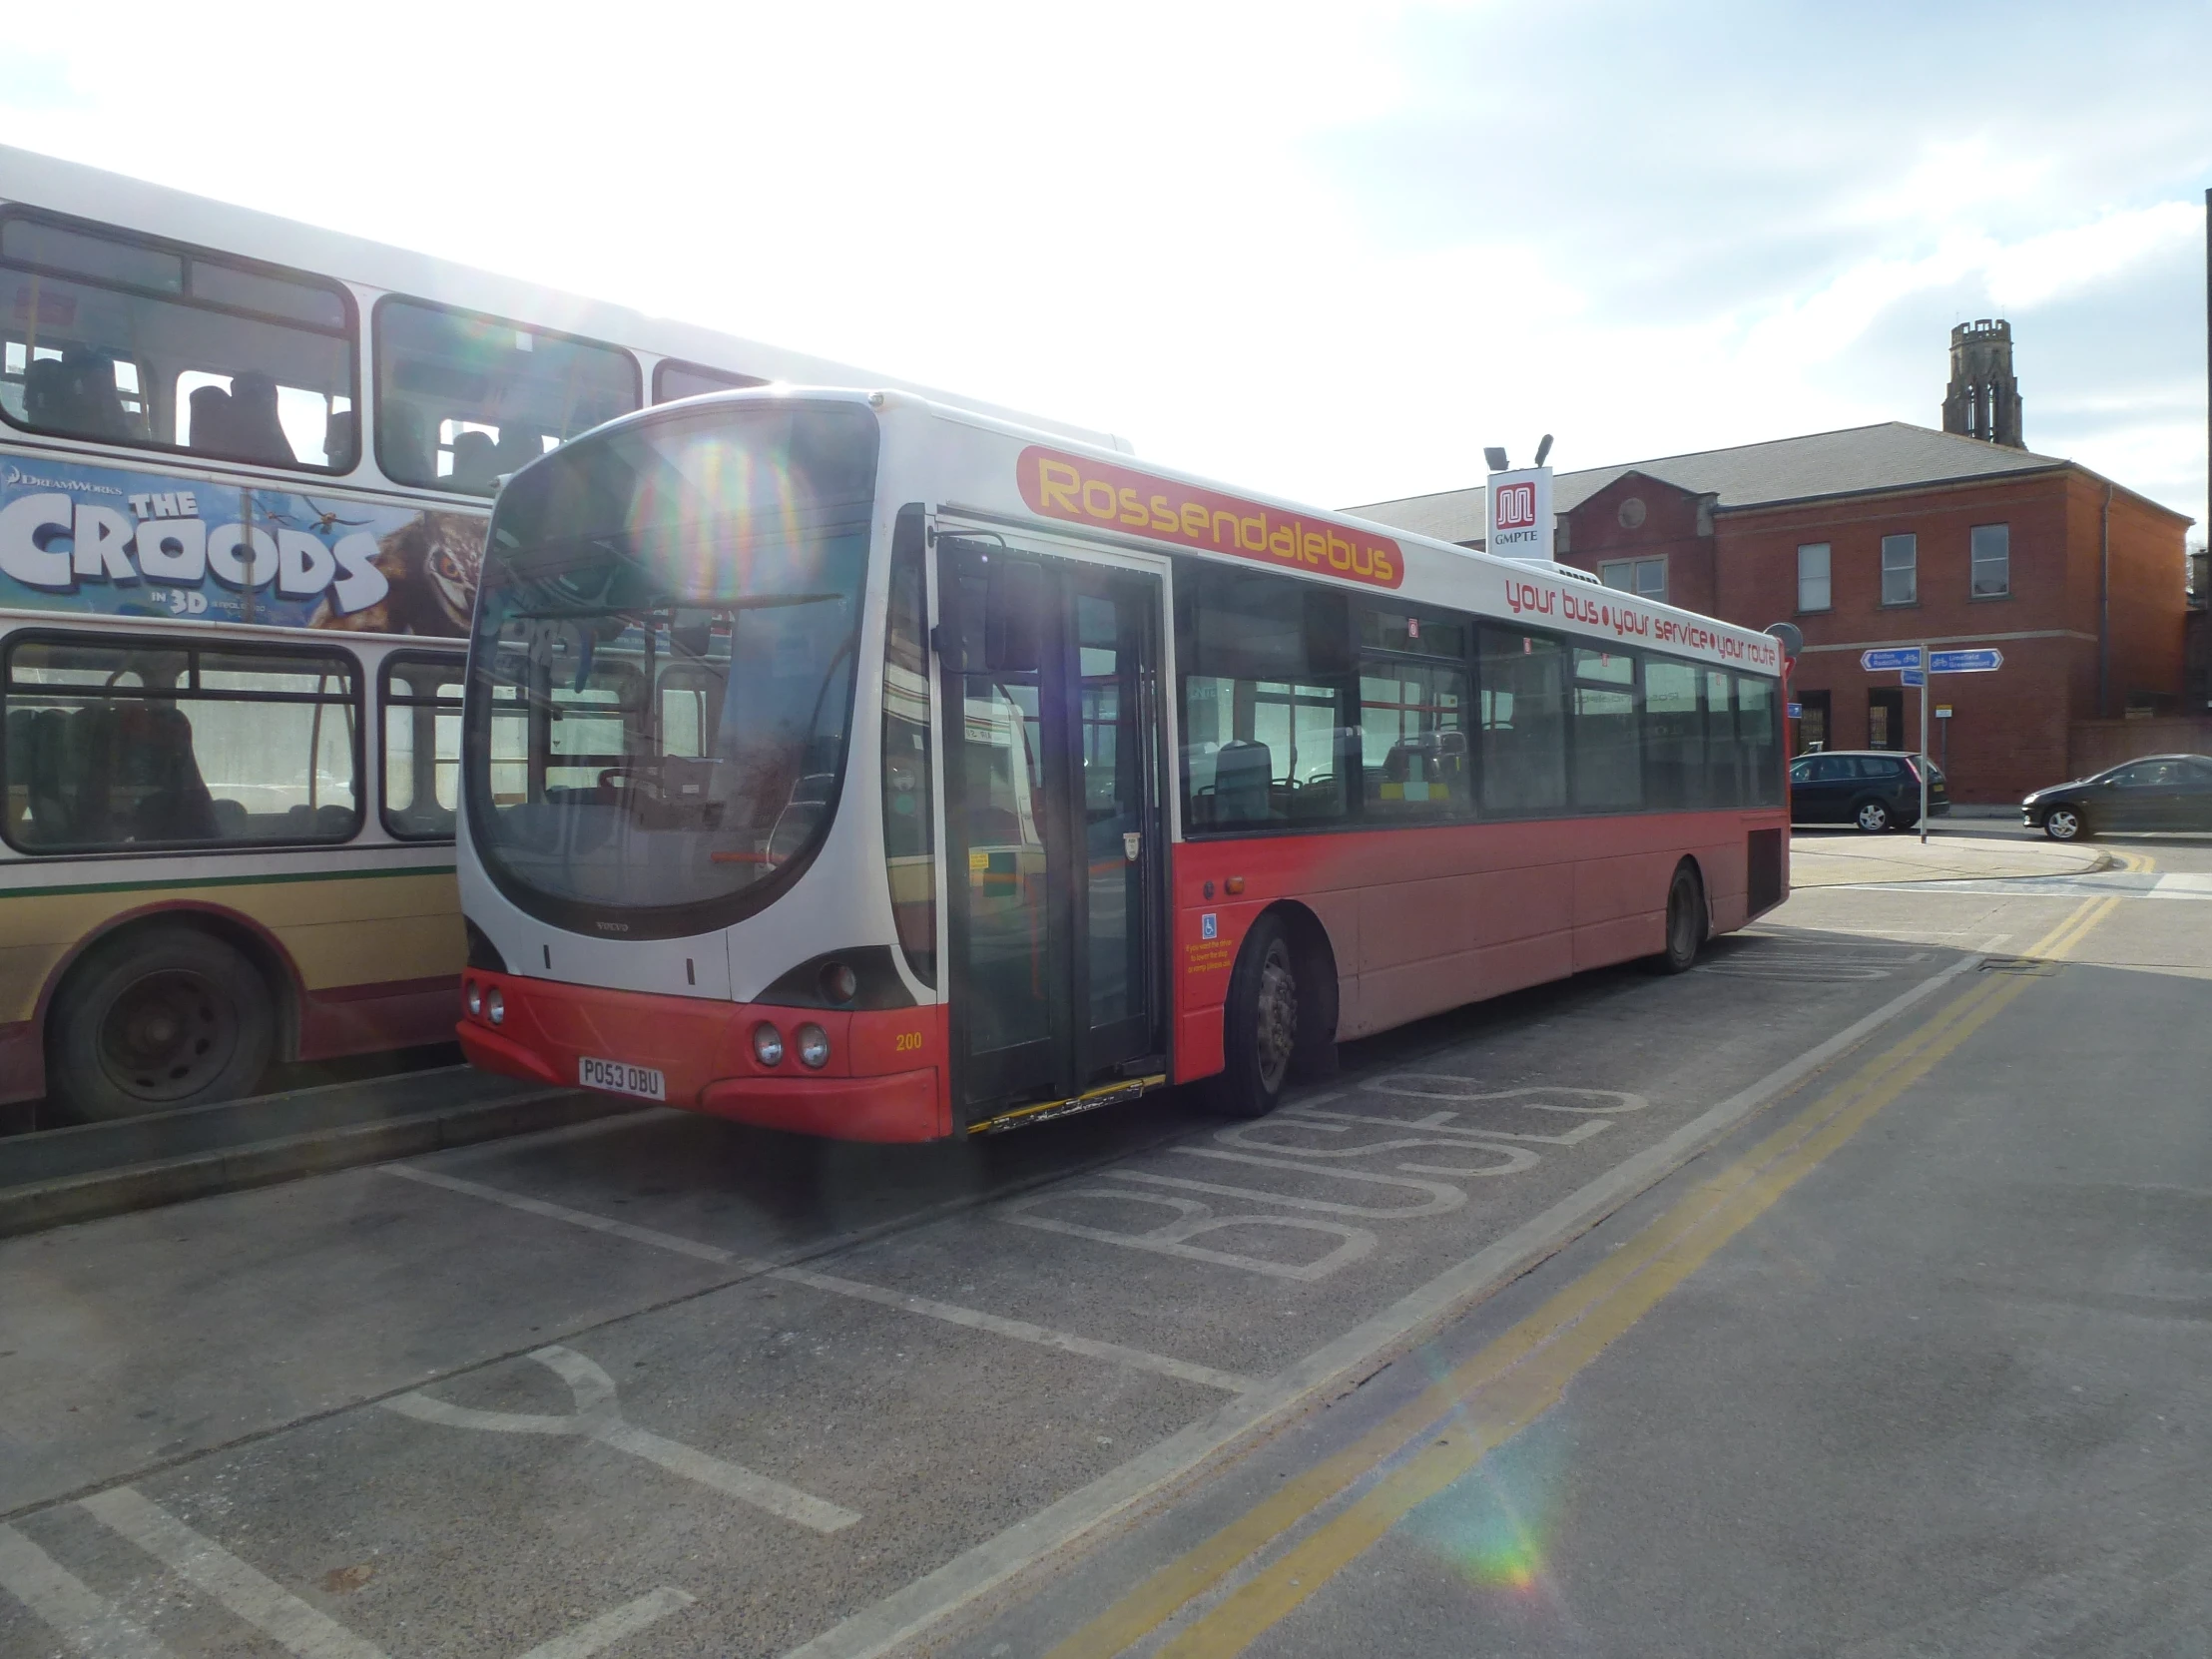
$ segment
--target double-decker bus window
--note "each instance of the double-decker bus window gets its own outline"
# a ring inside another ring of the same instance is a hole
[[[1655,809],[1697,809],[1706,806],[1706,734],[1700,696],[1701,670],[1691,664],[1654,657],[1644,658],[1644,779],[1646,804]]]
[[[11,641],[6,660],[6,837],[21,850],[43,852],[341,841],[356,833],[361,822],[356,781],[358,690],[354,659],[335,651],[209,650],[33,634]]]
[[[459,786],[460,734],[464,665],[458,658],[446,655],[399,653],[387,658],[382,667],[383,751],[381,817],[387,832],[400,839],[449,839],[454,835]]]
[[[710,368],[674,359],[664,359],[655,366],[653,380],[653,401],[657,404],[711,392],[757,387],[771,383],[764,378]]]
[[[1357,762],[1356,695],[1345,594],[1315,584],[1182,561],[1177,568],[1182,706],[1184,821],[1192,830],[1257,829],[1276,824],[1315,826],[1345,821],[1350,811],[1349,778]]]
[[[884,852],[897,937],[910,968],[924,984],[935,985],[935,901],[932,776],[929,743],[930,696],[921,516],[917,508],[902,512],[893,538],[885,629],[881,768]]]
[[[1573,800],[1578,808],[1600,811],[1634,811],[1643,805],[1642,763],[1634,657],[1623,652],[1577,648],[1574,652]]]
[[[1565,654],[1560,642],[1550,636],[1484,625],[1477,629],[1478,655],[1477,675],[1481,734],[1480,787],[1481,814],[1486,817],[1524,817],[1558,813],[1566,804],[1566,735]]]
[[[500,479],[574,435],[640,405],[640,374],[634,357],[621,348],[415,300],[387,296],[376,305],[373,324],[378,399],[377,454],[383,473],[396,482],[490,496]]]
[[[12,424],[42,432],[276,466],[344,472],[357,460],[354,324],[351,302],[339,284],[103,230],[13,212],[0,221],[0,410]]]

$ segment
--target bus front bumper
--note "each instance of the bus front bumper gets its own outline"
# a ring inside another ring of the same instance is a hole
[[[951,1134],[950,1100],[944,1082],[945,1025],[941,1006],[869,1010],[811,1009],[615,991],[470,969],[464,978],[485,1011],[463,1017],[455,1029],[466,1058],[480,1069],[550,1085],[591,1088],[785,1131],[857,1141],[918,1143]],[[807,1024],[820,1025],[830,1038],[830,1060],[820,1069],[807,1069],[798,1057],[798,1031]],[[607,1064],[658,1073],[662,1093],[606,1087]],[[755,1052],[754,1033],[762,1024],[776,1026],[785,1054],[776,1066],[765,1065]],[[487,1016],[492,992],[498,991],[504,1017],[495,1026]]]

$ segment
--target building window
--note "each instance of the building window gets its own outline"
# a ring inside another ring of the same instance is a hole
[[[1884,537],[1882,543],[1882,604],[1886,606],[1917,605],[1917,536],[1909,533]]]
[[[1602,583],[1608,587],[1654,601],[1664,602],[1666,597],[1666,561],[1664,557],[1604,562],[1599,565],[1598,574]]]
[[[1826,543],[1800,545],[1797,550],[1798,612],[1828,611],[1832,606],[1831,545]]]
[[[1971,594],[1973,598],[1999,597],[2009,595],[2009,543],[2008,524],[1974,526],[1970,533],[1971,567]]]

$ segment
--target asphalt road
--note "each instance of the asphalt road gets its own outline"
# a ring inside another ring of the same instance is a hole
[[[1174,1096],[966,1148],[821,1147],[662,1112],[0,1242],[0,1653],[467,1655],[1236,1652],[2203,1652],[2212,1563],[2204,1490],[2212,1052],[2212,844],[2171,840],[2121,846],[2128,868],[2056,878],[1810,890],[1678,979],[1600,972],[1347,1048],[1344,1072],[1263,1125],[1226,1125]]]

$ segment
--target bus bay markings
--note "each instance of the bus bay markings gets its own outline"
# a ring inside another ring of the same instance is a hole
[[[0,1585],[33,1612],[73,1648],[93,1659],[168,1659],[168,1651],[111,1602],[85,1584],[15,1527],[0,1523]]]
[[[530,1214],[757,1275],[894,1309],[941,1322],[1234,1393],[1251,1387],[1251,1380],[1205,1366],[925,1298],[794,1267],[749,1260],[725,1249],[404,1164],[380,1165],[383,1173],[498,1204]]]
[[[1541,1157],[1531,1145],[1571,1147],[1605,1131],[1614,1115],[1647,1109],[1647,1099],[1622,1091],[1535,1086],[1500,1091],[1480,1089],[1478,1081],[1449,1074],[1399,1073],[1372,1079],[1361,1086],[1367,1094],[1459,1103],[1415,1119],[1345,1109],[1341,1092],[1312,1097],[1260,1121],[1230,1125],[1216,1132],[1213,1147],[1176,1146],[1174,1152],[1328,1180],[1400,1188],[1424,1195],[1416,1204],[1383,1205],[1298,1196],[1275,1188],[1237,1185],[1127,1169],[1112,1170],[1101,1179],[1115,1183],[1039,1195],[1001,1209],[1001,1219],[1026,1228],[1306,1282],[1318,1281],[1371,1254],[1378,1238],[1367,1228],[1260,1210],[1221,1215],[1205,1202],[1127,1189],[1135,1185],[1365,1220],[1412,1219],[1446,1213],[1464,1206],[1466,1190],[1448,1183],[1404,1178],[1437,1175],[1466,1179],[1510,1175],[1534,1167]],[[1201,1236],[1272,1231],[1286,1246],[1299,1234],[1336,1235],[1342,1242],[1317,1259],[1296,1263],[1192,1243]],[[1485,1108],[1565,1114],[1584,1119],[1560,1135],[1497,1129],[1459,1121],[1464,1113]],[[1171,1210],[1172,1218],[1154,1227],[1109,1227],[1069,1218],[1066,1209],[1113,1203]],[[1396,1176],[1341,1167],[1341,1162],[1423,1148],[1482,1154],[1491,1161],[1478,1164],[1396,1161]],[[1275,1137],[1281,1133],[1344,1137],[1356,1129],[1382,1135],[1358,1145],[1290,1145]]]
[[[80,1507],[300,1659],[387,1659],[382,1650],[294,1595],[239,1557],[196,1531],[131,1486],[120,1486],[80,1500]],[[66,1640],[91,1655],[125,1654],[132,1659],[154,1659],[166,1650],[113,1613],[111,1606],[30,1545],[44,1567],[29,1563],[35,1577],[45,1581],[40,1600],[30,1603]],[[694,1596],[666,1585],[530,1649],[520,1659],[589,1659],[611,1644],[693,1603]],[[16,1591],[20,1552],[0,1536],[0,1580]],[[110,1634],[128,1629],[143,1641],[143,1647],[110,1640]],[[84,1595],[73,1595],[60,1580],[75,1585]]]
[[[456,1406],[415,1389],[378,1402],[388,1409],[423,1422],[492,1432],[579,1435],[610,1446],[815,1531],[830,1534],[856,1523],[861,1515],[775,1479],[633,1425],[623,1418],[614,1383],[605,1371],[585,1356],[556,1344],[532,1352],[529,1357],[556,1373],[569,1385],[577,1408],[569,1415],[506,1412]]]

